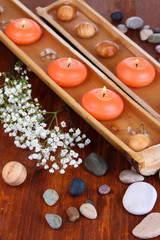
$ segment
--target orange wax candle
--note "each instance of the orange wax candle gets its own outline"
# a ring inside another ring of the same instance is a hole
[[[8,38],[10,38],[15,44],[20,45],[28,45],[33,43],[39,40],[42,34],[42,30],[40,26],[34,21],[30,19],[26,18],[21,18],[13,21],[6,26],[5,31],[4,31]]]
[[[98,120],[109,120],[113,119],[117,117],[122,113],[124,106],[123,102],[119,95],[112,91],[104,87],[103,89],[101,88],[93,89],[83,95],[82,100],[82,107],[87,110],[90,114]]]
[[[117,77],[124,83],[128,86],[131,87],[144,87],[150,84],[151,84],[155,77],[155,70],[153,66],[146,60],[142,58],[132,57],[128,58],[127,58],[121,61],[117,66],[116,73],[117,71]]]
[[[87,70],[84,64],[83,64],[79,61],[75,59],[67,58],[62,58],[56,60],[49,65],[47,72],[50,77],[59,85],[62,87],[74,87],[81,84],[82,83],[86,80],[87,76]]]

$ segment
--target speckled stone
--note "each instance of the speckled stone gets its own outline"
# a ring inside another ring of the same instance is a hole
[[[88,203],[85,203],[81,205],[80,208],[80,213],[84,216],[89,219],[96,219],[97,217],[97,212],[95,208],[92,204]]]
[[[93,174],[97,176],[101,176],[105,174],[108,169],[108,166],[106,162],[102,157],[97,154],[93,152],[94,153],[89,154],[85,160],[84,161],[84,165],[87,170]]]
[[[156,33],[160,33],[160,28],[155,28],[152,30]]]
[[[111,19],[114,21],[120,21],[123,17],[122,13],[118,10],[114,12],[111,14]]]
[[[67,212],[66,212],[69,219],[69,221],[74,222],[80,217],[79,210],[78,212],[77,208],[73,207],[69,207],[67,210]]]
[[[155,33],[151,35],[147,40],[149,43],[160,43],[160,33]]]
[[[126,21],[126,26],[131,29],[138,29],[142,27],[143,25],[143,19],[139,17],[135,16],[131,17],[129,17]]]
[[[77,177],[73,179],[72,180],[69,187],[69,191],[72,196],[78,196],[84,192],[86,188],[86,185],[84,181],[80,178]]]
[[[156,212],[152,213],[151,213],[144,218],[133,230],[132,232],[134,236],[139,238],[142,239],[150,239],[156,237],[160,235],[160,213]]]
[[[153,33],[154,32],[150,29],[142,29],[140,32],[140,38],[142,41],[146,41]]]
[[[131,184],[131,183],[144,181],[144,177],[140,174],[136,173],[135,171],[129,170],[124,170],[120,173],[119,177],[120,181],[126,184]]]
[[[110,187],[107,185],[102,185],[98,188],[98,192],[103,195],[108,194],[110,191]]]
[[[150,184],[145,182],[137,182],[132,184],[127,188],[127,189],[123,197],[123,198],[122,202],[125,209],[130,213],[136,215],[143,215],[149,213],[153,208],[157,199],[157,192],[155,188]]]
[[[53,189],[49,189],[45,191],[43,195],[44,201],[45,201],[47,205],[52,206],[58,201],[59,197],[58,193],[54,190]]]
[[[158,45],[155,47],[155,51],[160,54],[160,45]]]
[[[128,30],[129,29],[125,26],[127,25],[122,24],[118,24],[117,27],[121,32],[125,34]]]
[[[55,229],[59,229],[61,227],[62,223],[62,219],[59,215],[53,214],[46,214],[45,217],[48,224],[49,224],[51,228]]]

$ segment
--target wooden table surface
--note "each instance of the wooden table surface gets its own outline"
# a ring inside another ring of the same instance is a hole
[[[79,151],[82,159],[85,159],[91,152],[95,152],[104,158],[109,165],[109,169],[105,175],[101,177],[97,177],[87,172],[83,165],[77,168],[68,168],[63,176],[59,173],[51,174],[45,170],[39,170],[36,166],[36,162],[28,160],[30,150],[23,150],[15,147],[13,138],[10,138],[4,131],[1,123],[0,128],[1,132],[0,137],[0,173],[4,165],[10,161],[18,161],[22,163],[26,166],[28,173],[26,181],[21,185],[17,187],[11,187],[4,182],[0,174],[0,240],[50,240],[55,239],[62,240],[97,240],[101,239],[116,240],[133,240],[137,239],[132,234],[132,230],[145,216],[134,216],[127,212],[123,207],[122,202],[122,198],[128,186],[119,181],[119,175],[122,170],[131,168],[128,161],[104,139],[73,111],[70,112],[74,123],[78,127],[91,139],[92,143],[86,148]],[[106,0],[85,0],[89,5],[111,22],[110,14],[117,9],[121,10],[124,16],[121,22],[123,24],[128,17],[137,15],[143,18],[145,26],[149,24],[151,28],[160,27],[160,16],[159,12],[160,4],[160,0]],[[36,76],[30,72],[30,83],[32,84],[33,96],[38,98],[43,108],[49,111],[54,111],[63,105],[63,101],[52,91]],[[81,216],[77,222],[73,223],[69,222],[66,213],[67,208],[71,206],[79,207],[88,199],[94,203],[98,213],[97,219],[91,220]],[[159,59],[159,55],[154,50],[154,44],[150,44],[146,42],[142,42],[139,37],[139,30],[129,30],[127,35],[157,60]],[[81,196],[73,197],[69,194],[69,184],[74,177],[81,177],[86,183],[86,190]],[[13,54],[0,42],[0,71],[7,71],[11,62]],[[45,190],[50,188],[55,189],[59,194],[60,198],[56,204],[52,207],[47,206],[44,201],[42,196]],[[45,213],[52,213],[60,215],[63,220],[63,224],[59,230],[54,230],[50,228],[45,219]],[[154,176],[145,177],[145,181],[152,184],[156,189],[158,193],[158,197],[152,212],[160,211],[160,196],[159,179],[158,174]],[[55,1],[53,0],[21,0],[26,6],[34,12],[37,6],[45,6]],[[111,192],[107,195],[100,195],[97,191],[98,187],[103,184],[108,184],[111,188]],[[66,120],[66,115],[62,112],[59,118]]]

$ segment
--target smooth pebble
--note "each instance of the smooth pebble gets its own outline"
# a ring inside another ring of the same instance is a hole
[[[151,35],[147,40],[149,43],[160,43],[160,33],[155,33]]]
[[[140,38],[142,41],[146,41],[153,33],[154,32],[150,29],[142,29],[140,32]]]
[[[73,179],[72,180],[69,187],[69,191],[72,196],[78,196],[84,192],[86,188],[86,185],[84,181],[80,178],[77,177]]]
[[[160,28],[155,28],[152,30],[156,33],[160,33]]]
[[[43,196],[44,200],[45,201],[47,205],[52,206],[58,201],[59,197],[58,193],[54,190],[52,189],[48,189],[44,192]]]
[[[155,47],[155,51],[160,54],[160,45],[158,45]]]
[[[97,176],[101,176],[105,174],[108,169],[108,166],[106,162],[102,157],[97,154],[93,152],[94,153],[89,154],[85,160],[84,161],[84,165],[87,170],[93,174]]]
[[[93,202],[90,200],[86,200],[85,204],[86,203],[89,203],[94,206],[95,206]]]
[[[70,207],[67,209],[67,213],[66,211],[68,218],[69,216],[69,221],[74,222],[80,217],[79,210],[78,212],[77,208],[74,207]]]
[[[131,17],[129,17],[126,21],[126,26],[131,29],[138,29],[142,27],[143,25],[143,19],[139,17],[135,16]]]
[[[126,184],[131,184],[131,183],[144,181],[144,177],[143,176],[139,174],[134,171],[130,170],[124,170],[120,173],[119,177],[120,181]]]
[[[138,182],[131,184],[127,189],[123,197],[123,198],[122,202],[125,209],[130,213],[136,215],[142,215],[146,214],[152,210],[155,204],[157,197],[157,192],[155,188],[150,184],[145,182]]]
[[[111,14],[111,19],[114,21],[120,21],[123,17],[122,13],[118,10],[114,12]]]
[[[125,34],[128,30],[129,29],[125,26],[127,25],[122,24],[118,24],[117,27],[121,32]]]
[[[92,204],[88,203],[85,203],[81,205],[80,208],[80,213],[84,216],[89,219],[96,219],[97,217],[97,212],[95,208]]]
[[[62,223],[62,219],[59,215],[53,214],[46,214],[45,217],[48,224],[49,224],[51,228],[55,229],[59,229],[61,227]]]
[[[143,29],[150,29],[150,25],[145,25],[144,24]]]
[[[134,236],[139,238],[142,239],[148,239],[156,237],[160,235],[160,213],[156,212],[152,213],[151,213],[144,218],[133,230],[132,232]]]
[[[107,185],[102,185],[98,188],[98,192],[101,194],[108,194],[110,191],[110,187]]]

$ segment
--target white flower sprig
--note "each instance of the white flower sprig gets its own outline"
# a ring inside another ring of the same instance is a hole
[[[65,103],[61,108],[54,112],[47,112],[46,110],[42,110],[37,98],[32,101],[31,91],[32,93],[31,86],[28,81],[27,71],[22,69],[22,62],[17,62],[14,67],[14,71],[7,73],[0,73],[0,78],[4,80],[4,84],[0,87],[0,120],[3,124],[6,133],[15,138],[14,142],[17,147],[24,149],[28,148],[35,152],[28,157],[31,160],[37,160],[37,166],[42,166],[46,169],[48,169],[50,173],[54,173],[55,170],[59,170],[60,174],[64,174],[66,169],[69,165],[77,168],[82,163],[82,159],[80,158],[78,153],[71,149],[72,147],[77,146],[82,149],[90,143],[90,139],[87,139],[85,134],[82,134],[80,129],[75,128],[70,118],[69,108]],[[69,123],[72,127],[66,132],[67,125],[65,121],[62,121],[59,125],[57,115],[63,108],[66,108],[69,114]],[[49,126],[45,122],[51,119]],[[57,124],[52,129],[53,121]],[[47,116],[45,120],[45,116]]]

